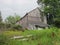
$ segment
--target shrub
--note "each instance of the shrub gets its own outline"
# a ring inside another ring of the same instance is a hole
[[[21,27],[23,26],[17,25],[13,25],[12,28],[14,30],[22,31],[25,30]]]
[[[5,27],[5,23],[2,23],[1,21],[0,26],[0,30],[3,30]]]
[[[55,26],[59,28],[60,28],[60,21],[55,21]]]
[[[11,24],[5,24],[6,28],[10,28],[11,26]]]

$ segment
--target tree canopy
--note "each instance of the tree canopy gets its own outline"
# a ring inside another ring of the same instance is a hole
[[[49,13],[55,15],[60,15],[60,9],[59,11],[60,7],[60,0],[39,0],[37,1],[39,5],[42,4],[43,5],[44,3],[44,11],[45,13]]]
[[[42,9],[45,15],[52,15],[53,17],[54,22],[55,21],[59,21],[60,23],[60,0],[39,0],[37,1],[38,5],[42,5],[43,8]]]
[[[16,15],[14,16],[8,16],[5,20],[6,23],[12,24],[16,24],[17,21],[20,20],[20,16]]]

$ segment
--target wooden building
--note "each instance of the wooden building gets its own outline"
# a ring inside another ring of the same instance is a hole
[[[21,18],[17,23],[18,24],[19,24],[24,28],[31,29],[44,28],[48,27],[47,20],[45,15],[42,15],[42,12],[38,9],[40,8],[35,8],[37,9],[34,9],[31,11],[27,13],[26,14],[26,15]]]

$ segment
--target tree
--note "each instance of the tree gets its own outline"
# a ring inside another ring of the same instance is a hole
[[[51,22],[52,22],[52,18],[54,22],[59,21],[60,24],[60,0],[38,0],[37,2],[40,6],[41,4],[43,8],[42,9],[44,13],[45,16],[46,14],[48,18],[48,16],[52,17],[47,19],[50,19],[47,21]],[[51,21],[49,21],[49,20],[50,20]]]
[[[2,20],[1,11],[0,12],[0,30],[2,30],[4,28],[4,24]]]
[[[6,18],[5,21],[6,23],[13,24],[15,23],[15,20],[13,16],[10,16]]]
[[[19,19],[20,21],[20,16],[16,15],[14,16],[8,16],[5,20],[5,22],[11,24],[15,24]]]
[[[20,21],[20,16],[16,14],[13,16],[8,16],[5,20],[5,24],[6,26],[5,27],[10,30],[16,30],[14,29],[19,30],[23,28],[19,25],[19,27],[16,23],[19,19]]]
[[[20,16],[15,13],[15,16],[14,17],[16,21],[19,21],[20,20]]]
[[[0,24],[2,22],[2,18],[1,13],[0,11]]]

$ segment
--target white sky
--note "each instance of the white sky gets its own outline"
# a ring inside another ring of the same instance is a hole
[[[37,7],[38,7],[37,0],[0,0],[0,11],[2,12],[2,16],[4,19],[8,16],[10,15],[14,15],[14,13],[16,13],[22,17],[23,15]]]

